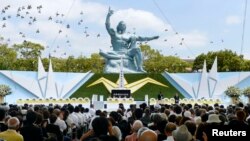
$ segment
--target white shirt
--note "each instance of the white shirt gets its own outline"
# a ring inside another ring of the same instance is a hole
[[[58,125],[62,133],[67,127],[67,126],[65,122],[65,121],[62,120],[58,117],[55,123],[54,124],[54,125]]]
[[[78,117],[73,113],[69,114],[68,119],[69,117],[78,128],[79,126]]]
[[[167,136],[167,139],[163,141],[175,141],[173,137],[174,136]]]

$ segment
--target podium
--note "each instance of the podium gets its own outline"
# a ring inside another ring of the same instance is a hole
[[[114,98],[130,98],[131,92],[129,89],[114,89],[112,90],[111,91],[111,97]]]

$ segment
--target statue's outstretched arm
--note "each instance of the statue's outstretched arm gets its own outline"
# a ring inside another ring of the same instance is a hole
[[[113,14],[113,10],[110,9],[110,6],[109,9],[106,19],[106,23],[105,21],[106,28],[107,30],[110,35],[114,35],[115,33],[114,29],[111,28],[110,19],[111,15]]]
[[[158,37],[160,36],[147,37],[139,37],[141,36],[137,37],[137,41],[148,41],[152,40],[160,38]]]

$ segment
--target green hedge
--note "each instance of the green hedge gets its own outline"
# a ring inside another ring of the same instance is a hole
[[[164,97],[172,98],[173,97],[175,93],[179,93],[177,89],[172,86],[161,74],[125,74],[125,78],[129,84],[130,83],[131,83],[147,77],[149,77],[168,86],[169,87],[164,87],[157,85],[149,83],[145,85],[131,95],[134,99],[139,101],[143,101],[144,99],[145,94],[149,94],[149,98],[157,98],[157,94],[161,91],[164,95]],[[71,99],[73,97],[79,98],[77,97],[87,97],[91,98],[93,94],[102,95],[104,95],[104,99],[105,99],[111,95],[102,83],[90,87],[86,87],[89,85],[100,78],[103,77],[113,82],[117,81],[119,77],[119,74],[94,74],[87,82],[78,89],[75,93],[71,95]],[[180,97],[184,97],[181,95],[180,93]]]

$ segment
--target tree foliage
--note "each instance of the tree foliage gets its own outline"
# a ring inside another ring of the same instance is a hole
[[[17,54],[14,49],[8,47],[7,44],[0,44],[0,70],[3,70],[14,69],[13,67],[13,63],[17,62],[16,61]]]
[[[242,56],[235,53],[230,50],[223,50],[216,52],[209,52],[206,54],[202,54],[196,57],[193,63],[187,62],[177,57],[173,56],[165,56],[161,54],[158,50],[153,49],[148,45],[140,45],[144,61],[144,69],[149,73],[161,73],[165,71],[170,72],[190,72],[189,68],[196,70],[202,69],[204,61],[205,59],[207,62],[208,69],[210,69],[216,56],[218,57],[218,71],[233,71],[250,70],[250,60],[244,60]],[[10,46],[7,44],[1,44],[1,38],[0,41],[0,70],[10,70],[33,71],[37,71],[37,60],[38,58],[44,50],[44,48],[42,45],[28,41],[24,41],[23,43]],[[89,57],[81,56],[70,56],[66,58],[61,58],[51,57],[53,64],[53,70],[57,72],[84,72],[91,71],[95,73],[102,73],[105,63],[104,59],[98,54],[96,53]],[[49,62],[49,58],[43,58],[42,61],[45,69],[48,69]]]
[[[186,72],[188,67],[191,67],[191,64],[185,61],[184,61],[177,57],[171,56],[165,56],[161,54],[158,50],[151,49],[150,46],[146,45],[141,45],[142,55],[143,53],[144,59],[144,66],[146,71],[150,73],[161,73],[165,71],[172,72]]]
[[[197,70],[202,69],[204,61],[205,59],[206,61],[208,70],[209,69],[211,69],[213,62],[217,55],[218,71],[222,72],[229,71],[236,71],[249,70],[249,66],[246,66],[246,64],[249,64],[249,61],[244,60],[242,55],[236,55],[238,54],[234,52],[226,49],[227,50],[222,50],[215,52],[209,52],[206,54],[202,54],[196,57],[193,64],[193,70]]]
[[[41,56],[41,53],[44,49],[45,48],[41,45],[37,43],[34,43],[29,41],[25,41],[21,44],[14,44],[13,47],[17,52],[21,59],[22,58],[28,59],[31,58],[38,58],[36,57]]]

